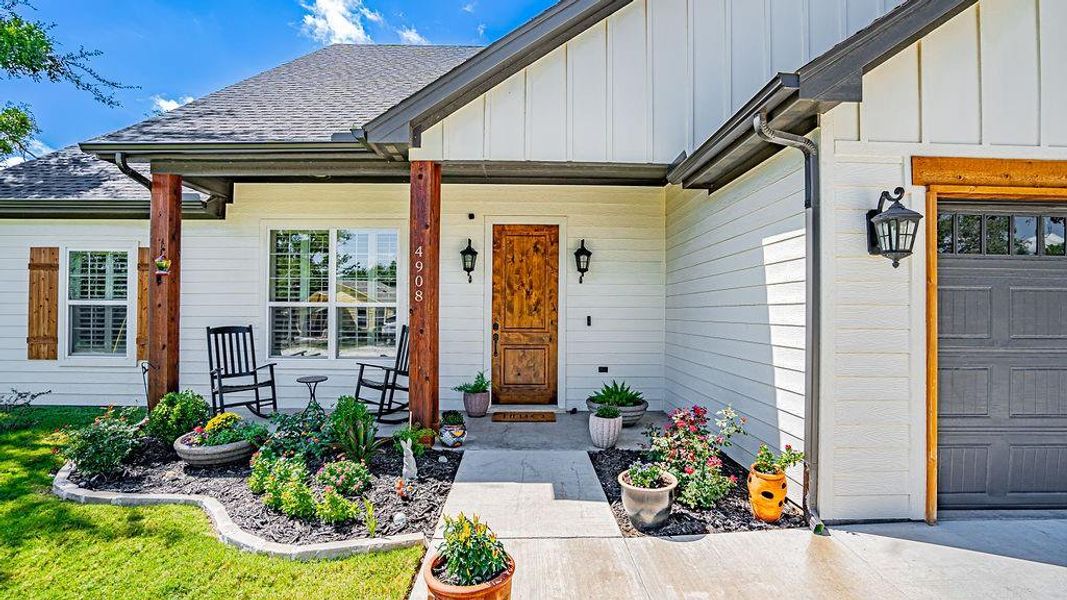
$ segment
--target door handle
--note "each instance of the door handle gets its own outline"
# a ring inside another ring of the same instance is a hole
[[[498,356],[498,348],[499,334],[495,332],[492,337],[493,343],[493,356],[496,357]]]

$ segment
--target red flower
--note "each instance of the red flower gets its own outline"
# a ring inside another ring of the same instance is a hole
[[[685,466],[684,470],[687,475],[691,475],[695,470],[691,465],[686,465],[688,466]]]
[[[204,428],[202,426],[198,426],[194,428],[194,433],[198,434],[202,434],[204,432]]]
[[[791,445],[790,444],[786,444],[785,446],[785,450],[787,451],[791,451],[792,449]]]

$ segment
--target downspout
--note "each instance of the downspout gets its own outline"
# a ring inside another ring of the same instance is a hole
[[[152,181],[128,165],[126,154],[122,152],[117,152],[114,157],[114,162],[121,172],[133,180],[152,191]]]
[[[819,405],[820,387],[820,348],[821,280],[820,257],[821,241],[820,218],[820,182],[817,144],[805,137],[770,128],[766,112],[761,110],[754,118],[753,125],[756,135],[764,141],[781,146],[798,148],[805,156],[806,273],[806,298],[805,419],[804,508],[809,525],[816,534],[826,535],[826,530],[818,514]]]

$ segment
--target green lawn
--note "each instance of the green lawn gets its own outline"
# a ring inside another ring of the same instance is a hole
[[[198,507],[166,506],[135,508],[82,505],[60,501],[49,493],[51,474],[61,463],[53,453],[47,437],[59,426],[89,422],[101,410],[74,408],[37,408],[35,414],[38,424],[31,429],[0,434],[0,598],[151,598],[242,599],[286,597],[331,598],[405,598],[424,551],[420,548],[320,562],[294,562],[240,552],[217,541],[205,514]]]

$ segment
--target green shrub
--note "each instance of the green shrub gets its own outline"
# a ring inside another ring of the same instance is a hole
[[[62,452],[63,456],[74,464],[80,474],[90,477],[117,473],[121,468],[122,463],[129,455],[140,437],[136,423],[138,414],[136,409],[115,410],[110,407],[105,414],[95,419],[92,424],[67,432],[67,440]]]
[[[370,499],[364,499],[364,522],[368,530],[369,537],[372,538],[376,536],[377,522],[377,518],[375,515],[375,507],[373,503]]]
[[[146,428],[147,435],[161,440],[170,445],[179,437],[204,424],[209,415],[209,408],[203,397],[191,391],[171,392],[165,395],[154,408],[150,411]]]
[[[276,426],[274,433],[263,443],[262,451],[268,455],[287,458],[302,457],[306,461],[319,462],[331,452],[331,438],[325,412],[316,404],[311,404],[303,411],[293,414],[275,413],[272,417],[272,421]]]
[[[420,427],[413,427],[405,425],[393,433],[392,438],[394,443],[394,447],[397,452],[402,452],[401,441],[410,440],[413,455],[417,457],[423,456],[428,448],[419,441],[421,439],[425,437],[432,437],[436,435],[432,429]]]
[[[263,486],[263,501],[268,507],[281,510],[283,505],[283,494],[288,484],[293,483],[303,484],[307,477],[307,470],[302,460],[295,458],[279,458],[272,460],[271,468]]]
[[[310,519],[316,515],[316,504],[314,496],[309,486],[301,481],[290,481],[283,486],[280,499],[281,503],[281,512],[289,517],[303,519]]]
[[[708,410],[698,405],[688,409],[676,409],[669,413],[670,422],[664,428],[649,427],[645,434],[648,439],[649,455],[653,460],[659,462],[679,480],[681,488],[685,489],[691,474],[706,468],[720,470],[722,463],[720,456],[721,449],[730,445],[732,436],[745,433],[744,428],[745,419],[741,417],[729,406],[717,412],[714,424],[717,431],[709,429]]]
[[[368,409],[366,404],[351,396],[341,396],[329,420],[330,436],[341,448],[350,460],[366,462],[383,445],[389,441],[387,439],[377,440],[378,429],[374,422],[374,416]]]
[[[450,410],[442,412],[442,425],[455,426],[461,426],[465,424],[464,418],[461,412],[454,410]]]
[[[642,401],[642,393],[631,389],[624,381],[621,385],[613,380],[611,385],[604,384],[600,390],[593,394],[589,399],[595,403],[617,407],[631,407],[640,405]]]
[[[736,477],[723,475],[719,468],[704,467],[691,474],[682,489],[678,499],[679,502],[690,507],[706,509],[712,508],[736,486]]]
[[[325,464],[316,474],[316,478],[319,483],[325,486],[331,487],[344,496],[354,496],[359,494],[371,484],[371,475],[365,464],[351,461],[345,460]]]
[[[247,481],[249,488],[254,494],[259,495],[263,494],[274,463],[276,459],[265,456],[258,452],[252,456],[251,465],[251,473]]]
[[[616,406],[604,405],[603,406],[599,406],[595,412],[596,417],[607,419],[614,419],[621,416],[621,412]]]
[[[491,384],[490,380],[485,377],[484,371],[480,371],[472,382],[466,382],[453,388],[453,390],[458,392],[475,394],[476,393],[484,393],[489,391]]]
[[[462,586],[472,586],[481,584],[491,580],[501,574],[507,567],[507,555],[502,544],[491,530],[475,515],[472,521],[462,513],[455,517],[445,516],[443,541],[438,548],[438,553],[444,558],[449,583]]]
[[[334,525],[342,524],[357,519],[360,513],[360,508],[358,504],[343,497],[338,491],[331,487],[326,487],[323,494],[323,500],[316,505],[316,517],[324,523]]]

